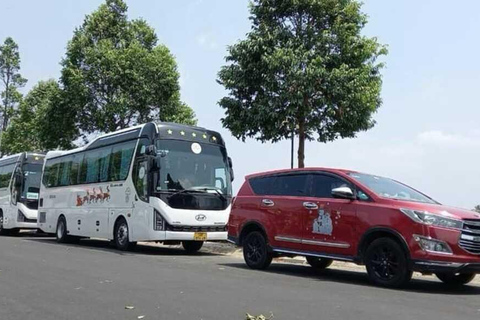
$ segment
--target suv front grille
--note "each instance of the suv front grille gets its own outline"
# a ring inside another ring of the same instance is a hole
[[[468,252],[474,254],[480,255],[480,220],[464,220],[464,225],[461,236],[459,242],[459,246]]]

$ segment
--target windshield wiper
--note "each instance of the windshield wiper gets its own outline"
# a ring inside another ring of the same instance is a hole
[[[212,190],[216,192],[216,196],[217,194],[222,200],[226,202],[227,200],[227,198],[216,188],[210,187],[206,187],[201,189],[195,189],[197,190],[201,190],[205,192],[209,192],[207,191]]]
[[[227,201],[227,198],[216,188],[212,188],[207,187],[203,188],[194,188],[179,190],[175,189],[171,189],[163,190],[168,192],[175,191],[176,191],[167,198],[170,198],[183,193],[201,193],[206,194],[204,193],[212,194],[208,191],[212,190],[215,191],[215,194],[224,201]]]
[[[194,189],[184,189],[180,190],[176,189],[170,189],[166,190],[163,190],[169,192],[175,192],[168,197],[169,198],[170,198],[177,195],[184,193],[207,193],[205,190],[201,189],[202,190]]]

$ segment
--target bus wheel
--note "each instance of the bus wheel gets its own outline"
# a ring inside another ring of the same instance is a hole
[[[59,243],[66,243],[68,239],[67,228],[67,226],[65,218],[62,216],[61,216],[58,221],[56,231],[56,241]]]
[[[2,235],[6,234],[5,231],[5,229],[3,229],[3,213],[4,212],[0,211],[0,234]]]
[[[203,245],[203,241],[183,241],[182,244],[183,247],[187,253],[195,253],[199,251]]]
[[[120,250],[125,251],[134,249],[136,243],[132,242],[129,241],[129,232],[128,225],[125,219],[121,218],[116,222],[114,230],[114,240],[116,248]]]

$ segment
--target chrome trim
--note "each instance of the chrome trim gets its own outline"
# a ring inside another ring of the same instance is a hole
[[[428,237],[415,234],[413,234],[413,237],[423,251],[430,253],[444,255],[453,255],[453,252],[450,246],[444,241],[434,238],[428,236]],[[446,252],[429,250],[425,249],[421,246],[420,241],[421,239],[432,240],[432,241],[440,243],[446,246],[446,248],[451,252]]]
[[[416,261],[415,264],[420,265],[438,266],[445,267],[453,267],[458,268],[465,264],[460,263],[448,262],[443,262],[425,261]]]
[[[274,202],[272,200],[268,199],[262,199],[262,204],[267,207],[271,207],[274,206]]]
[[[305,208],[309,210],[314,210],[318,209],[318,205],[316,203],[312,202],[303,202],[304,209]]]
[[[480,220],[463,220],[464,224],[472,225],[476,226],[479,226],[480,228]]]
[[[279,236],[275,236],[275,238],[273,238],[277,241],[280,241],[296,243],[302,243],[302,239],[289,237]]]
[[[350,244],[346,243],[330,242],[319,241],[311,240],[302,240],[302,244],[306,244],[322,246],[330,247],[343,248],[350,248]]]
[[[347,257],[335,255],[318,253],[305,252],[293,250],[277,248],[273,248],[274,253],[275,252],[284,253],[302,256],[310,256],[322,258],[327,258],[335,260],[351,262],[355,260],[351,257]]]

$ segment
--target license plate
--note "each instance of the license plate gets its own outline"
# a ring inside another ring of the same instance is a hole
[[[207,239],[207,233],[205,232],[195,232],[194,235],[194,240],[197,241],[206,241]]]

